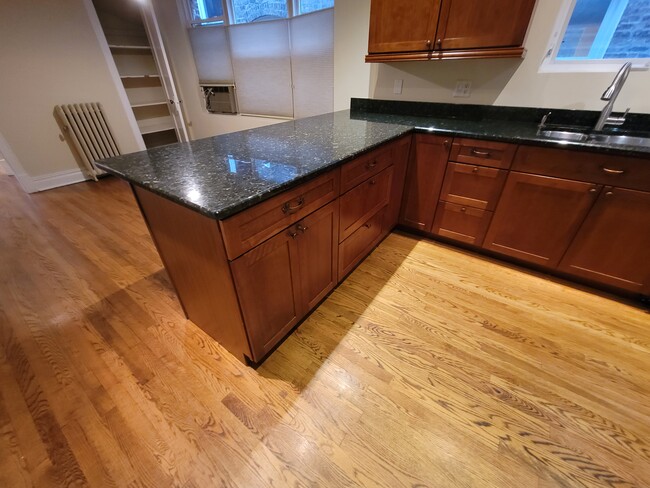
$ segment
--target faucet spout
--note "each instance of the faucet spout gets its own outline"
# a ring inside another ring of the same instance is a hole
[[[632,66],[632,62],[626,62],[621,68],[610,85],[605,91],[601,97],[601,100],[608,102],[603,109],[599,118],[594,128],[597,131],[601,131],[605,125],[622,125],[625,121],[625,116],[621,117],[612,117],[611,114],[616,100],[626,81]]]

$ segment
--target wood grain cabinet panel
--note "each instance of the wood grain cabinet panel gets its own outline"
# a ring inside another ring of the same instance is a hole
[[[583,182],[521,173],[510,172],[483,245],[484,248],[547,267],[556,267],[595,200],[600,190],[598,185]]]
[[[521,57],[524,51],[522,46],[532,13],[535,0],[522,0],[515,2],[506,0],[371,0],[370,23],[367,62],[382,62],[435,59]]]
[[[492,217],[492,212],[470,207],[441,201],[436,212],[432,233],[440,236],[478,246],[482,245],[486,231]]]
[[[404,189],[400,219],[400,224],[419,231],[430,232],[433,224],[437,204],[444,178],[448,158],[451,147],[451,139],[447,137],[423,134],[416,134],[414,141],[414,145],[409,162]]]
[[[393,167],[388,167],[380,173],[370,178],[340,197],[340,224],[339,239],[342,241],[350,235],[364,223],[370,217],[382,208],[389,204],[392,187],[392,183]]]
[[[240,302],[254,361],[260,360],[316,305],[337,285],[338,241],[338,200],[313,213],[247,253],[231,263],[231,267]]]
[[[384,221],[387,209],[385,208],[378,212],[365,222],[351,235],[340,244],[339,252],[338,275],[340,281],[374,248],[385,235],[384,228]]]
[[[479,209],[494,210],[507,176],[507,171],[497,169],[450,162],[448,163],[444,181],[440,196],[440,200],[465,206],[469,206]]]
[[[317,211],[301,221],[295,229],[300,233],[297,237],[301,292],[302,300],[304,304],[304,313],[310,312],[337,284],[339,206],[337,200]]]
[[[509,169],[517,150],[517,145],[500,142],[479,140],[463,138],[455,138],[453,144],[449,159],[456,162],[498,168]]]
[[[524,38],[531,18],[535,0],[519,0],[515,2],[511,0],[443,0],[436,38],[436,49],[443,50],[472,49],[514,47],[523,45]]]
[[[270,199],[256,205],[220,222],[226,249],[229,259],[234,259],[319,208],[336,198],[339,194],[340,170],[333,170],[293,189],[284,192]]]
[[[433,48],[441,4],[440,0],[371,0],[371,6],[368,53],[385,53],[423,51],[429,51]]]
[[[388,143],[388,147],[384,147],[358,157],[342,166],[341,171],[341,193],[345,193],[349,190],[366,180],[370,177],[380,172],[393,164],[393,145]]]
[[[648,293],[650,284],[650,193],[610,187],[605,187],[596,203],[581,227],[575,239],[560,264],[560,269],[569,273],[637,293]]]

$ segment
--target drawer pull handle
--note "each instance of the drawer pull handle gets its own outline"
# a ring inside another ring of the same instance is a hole
[[[480,151],[476,149],[472,149],[471,152],[471,154],[481,157],[485,158],[489,158],[491,155],[491,153],[487,151]]]
[[[606,167],[602,167],[602,170],[606,173],[610,174],[614,174],[619,175],[625,173],[625,171],[624,170],[620,170],[612,169]]]
[[[612,191],[608,191],[604,194],[608,197],[610,197],[614,194],[613,193]]]
[[[589,192],[593,193],[597,192],[597,188],[591,188],[590,187]]]
[[[480,170],[479,169],[478,167],[474,167],[472,171],[475,173],[476,173]]]
[[[373,168],[377,165],[377,161],[375,160],[372,161],[367,163],[366,166],[367,169],[371,169]]]
[[[303,206],[305,202],[303,196],[300,196],[297,201],[296,205],[291,206],[291,202],[286,202],[282,207],[282,212],[286,214],[292,214],[294,213]]]
[[[376,179],[372,179],[369,181],[369,185],[375,185],[377,183]]]
[[[306,226],[301,225],[303,224],[298,224],[296,228],[297,228],[297,230],[303,233],[308,230],[308,227]]]
[[[365,228],[370,229],[372,226],[372,224],[370,223],[368,223],[364,225]]]

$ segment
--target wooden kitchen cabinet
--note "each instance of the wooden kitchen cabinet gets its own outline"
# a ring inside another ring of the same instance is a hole
[[[601,187],[595,184],[537,175],[510,172],[483,244],[484,248],[525,261],[552,268],[556,267],[591,207],[596,199]]]
[[[503,0],[371,0],[369,40],[367,62],[380,62],[453,58],[520,57],[523,53],[522,46],[536,0],[523,0],[516,2]]]
[[[435,38],[440,10],[441,0],[411,0],[407,1],[393,0],[372,0],[370,16],[369,53],[424,52],[432,50]]]
[[[451,139],[447,137],[423,134],[417,134],[414,139],[414,150],[412,150],[406,177],[400,220],[401,225],[420,231],[430,232],[432,227],[438,201],[445,174],[447,162],[451,147]]]
[[[648,256],[650,249],[650,193],[620,188],[605,187],[596,203],[584,222],[558,268],[568,273],[637,293],[648,293],[650,289],[650,260]]]
[[[254,361],[259,361],[337,284],[338,242],[338,200],[315,212],[232,262],[231,267]]]
[[[436,41],[436,49],[445,50],[517,47],[522,45],[531,16],[535,0],[521,0],[514,2],[510,0],[443,0],[437,32]]]

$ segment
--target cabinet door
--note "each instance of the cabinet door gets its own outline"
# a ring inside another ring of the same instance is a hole
[[[230,263],[254,360],[259,361],[301,318],[301,303],[298,262],[297,257],[297,234],[292,226],[289,230],[284,231]]]
[[[507,175],[507,170],[469,165],[465,164],[449,162],[447,166],[444,182],[441,192],[440,200],[481,209],[493,210],[500,194]]]
[[[411,155],[405,183],[400,223],[405,226],[421,231],[430,232],[432,227],[437,204],[445,173],[446,166],[451,146],[451,140],[445,137],[421,134],[416,134],[415,139],[415,148]]]
[[[300,273],[300,281],[302,302],[305,314],[317,305],[337,284],[338,240],[338,199],[312,214],[298,223],[295,227],[299,234],[296,238]]]
[[[647,292],[650,279],[650,260],[648,256],[650,249],[650,193],[610,187],[606,187],[580,229],[575,239],[561,262],[560,269],[569,273],[634,292]]]
[[[369,44],[368,53],[377,53],[410,52],[432,50],[440,9],[440,0],[371,0]]]
[[[511,172],[508,178],[484,242],[484,248],[530,262],[549,267],[556,267],[596,198],[600,189],[598,185],[582,182],[515,172]]]
[[[442,50],[459,49],[476,49],[498,47],[517,47],[522,45],[531,16],[535,0],[521,0],[514,2],[510,0],[443,0],[437,34],[436,49]]]

